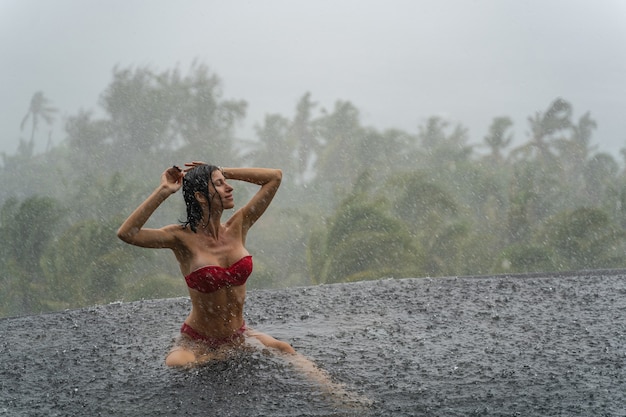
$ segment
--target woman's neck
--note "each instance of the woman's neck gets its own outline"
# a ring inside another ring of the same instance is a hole
[[[214,213],[209,217],[208,221],[202,220],[200,228],[207,234],[217,239],[221,230],[221,213]]]

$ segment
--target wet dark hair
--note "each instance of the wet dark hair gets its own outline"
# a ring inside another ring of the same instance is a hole
[[[208,188],[209,183],[213,184],[212,178],[212,174],[215,170],[219,170],[219,167],[207,164],[203,164],[188,170],[183,178],[182,192],[186,206],[187,220],[181,222],[184,227],[190,227],[193,232],[196,232],[199,223],[202,217],[202,208],[195,196],[196,191],[200,192],[207,199],[209,206],[209,214],[211,210],[211,199],[209,195]]]

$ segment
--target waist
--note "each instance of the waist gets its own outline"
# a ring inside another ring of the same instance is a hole
[[[186,335],[192,339],[198,341],[200,341],[212,348],[217,348],[224,345],[234,343],[243,339],[243,335],[246,329],[245,321],[240,328],[228,336],[222,337],[212,337],[201,333],[186,323],[182,324],[180,332]]]
[[[215,293],[207,294],[191,290],[189,292],[190,299],[192,306],[190,314],[186,322],[200,327],[211,328],[217,323],[226,325],[234,321],[238,322],[243,321],[243,312],[246,296],[246,290],[245,286],[241,286],[219,291]]]

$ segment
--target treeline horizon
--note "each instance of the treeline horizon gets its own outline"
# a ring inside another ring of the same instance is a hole
[[[260,166],[282,168],[284,181],[271,207],[249,235],[247,245],[255,260],[255,269],[249,288],[274,288],[387,278],[457,276],[626,268],[626,172],[610,153],[598,151],[592,140],[597,124],[588,111],[576,118],[573,105],[560,96],[527,118],[528,133],[519,146],[513,146],[513,121],[507,116],[496,115],[480,143],[471,144],[467,128],[439,117],[430,117],[413,132],[362,126],[359,110],[349,101],[337,100],[331,110],[320,107],[307,92],[300,98],[292,115],[270,114],[255,129],[255,138],[236,138],[235,127],[246,117],[246,101],[224,99],[220,78],[196,62],[185,75],[178,68],[161,72],[143,68],[113,68],[113,79],[100,96],[101,118],[85,110],[66,118],[63,139],[35,156],[34,149],[44,124],[51,125],[57,115],[51,100],[39,91],[32,96],[31,105],[20,126],[24,135],[15,154],[2,153],[0,204],[0,317],[39,313],[113,302],[187,295],[185,283],[170,251],[135,248],[118,240],[115,231],[130,212],[158,185],[161,172],[167,167],[196,159],[222,166]],[[166,201],[149,221],[148,227],[159,227],[185,219],[183,197],[177,194]],[[256,187],[234,182],[236,207],[247,200]]]

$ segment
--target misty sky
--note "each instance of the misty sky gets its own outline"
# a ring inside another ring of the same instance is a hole
[[[18,129],[34,92],[41,90],[60,111],[51,136],[55,144],[64,139],[63,119],[83,109],[97,111],[99,96],[112,80],[112,68],[146,66],[158,73],[178,66],[185,75],[194,58],[205,64],[222,79],[224,98],[246,100],[249,104],[246,123],[238,133],[251,137],[253,125],[262,123],[265,113],[277,113],[291,117],[298,99],[308,90],[321,107],[332,109],[336,100],[350,100],[361,112],[363,124],[380,128],[399,128],[413,133],[430,116],[437,115],[469,127],[471,143],[481,142],[493,117],[507,115],[514,120],[516,144],[526,139],[527,117],[546,108],[559,95],[572,104],[576,120],[588,110],[599,125],[592,140],[603,151],[616,153],[626,146],[626,1],[620,0],[331,0],[257,0],[244,1],[178,0],[0,0],[0,152],[15,153],[19,137],[29,137],[29,130]],[[38,151],[44,149],[48,129],[43,125],[37,137]]]

